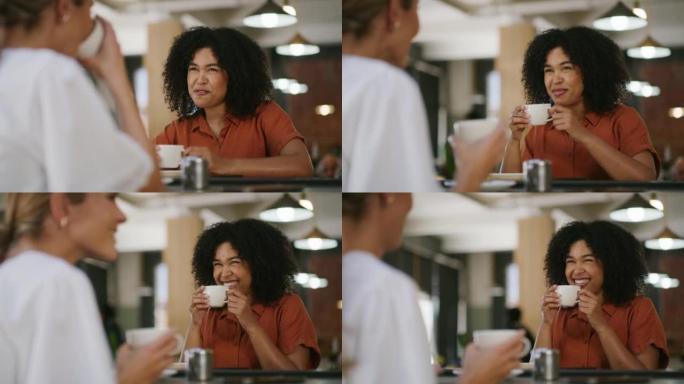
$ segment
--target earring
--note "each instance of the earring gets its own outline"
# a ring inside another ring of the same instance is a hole
[[[60,219],[59,224],[60,228],[63,228],[67,226],[68,224],[68,217],[65,216]]]

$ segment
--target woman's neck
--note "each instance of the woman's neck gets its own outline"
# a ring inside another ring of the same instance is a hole
[[[223,128],[224,124],[225,117],[227,113],[225,104],[223,103],[213,107],[209,107],[204,109],[205,118],[209,126],[214,133],[217,136]]]
[[[5,40],[3,44],[5,48],[28,48],[39,49],[41,48],[56,49],[50,45],[50,36],[49,31],[45,28],[37,27],[29,31],[22,26],[15,26],[5,30]]]
[[[25,237],[17,241],[10,249],[8,253],[8,258],[23,252],[31,250],[35,250],[63,259],[69,263],[74,264],[80,260],[84,255],[70,242],[64,240],[64,237],[42,236],[38,239],[33,239]]]
[[[382,238],[378,230],[378,226],[359,220],[358,222],[343,218],[343,229],[342,250],[343,254],[353,250],[364,251],[368,252],[381,259],[386,250],[381,241]]]

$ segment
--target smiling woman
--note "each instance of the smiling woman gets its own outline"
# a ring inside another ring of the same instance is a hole
[[[0,228],[0,300],[3,309],[0,313],[0,382],[9,384],[70,383],[152,383],[173,360],[170,355],[177,345],[173,336],[167,334],[147,346],[134,351],[127,343],[120,347],[117,354],[116,375],[112,367],[111,356],[101,324],[93,289],[86,275],[73,264],[87,256],[111,263],[117,258],[114,235],[117,226],[126,219],[116,204],[114,194],[7,194],[3,224]]]
[[[196,245],[192,263],[195,280],[198,287],[193,296],[191,307],[192,317],[192,326],[187,343],[188,347],[210,348],[214,351],[215,367],[236,368],[282,370],[296,370],[315,369],[320,361],[320,353],[313,324],[301,299],[293,291],[292,283],[296,267],[288,240],[279,230],[261,221],[249,219],[215,224],[203,232]],[[226,289],[226,306],[211,307],[204,288],[209,285],[224,285]]]
[[[312,172],[312,164],[302,135],[297,131],[288,115],[269,97],[272,87],[264,54],[255,42],[236,30],[225,28],[194,28],[178,36],[169,53],[163,74],[165,96],[170,109],[178,113],[179,119],[169,124],[155,139],[157,144],[176,144],[186,146],[185,154],[203,157],[207,160],[210,172],[215,174],[278,177],[310,176]]]
[[[574,27],[566,30],[551,29],[537,36],[529,45],[525,57],[522,76],[528,103],[553,103],[549,110],[549,120],[541,125],[531,125],[528,108],[523,105],[517,106],[512,113],[509,123],[512,135],[505,153],[504,172],[521,172],[523,161],[533,158],[551,160],[554,178],[614,179],[619,180],[655,180],[659,169],[659,159],[651,141],[647,128],[636,110],[623,104],[626,93],[626,84],[629,78],[621,50],[612,40],[598,32],[585,27]]]
[[[640,243],[630,233],[610,222],[596,221],[592,222],[573,222],[560,229],[550,241],[545,261],[546,279],[549,286],[542,299],[542,320],[535,348],[554,348],[560,350],[560,367],[565,368],[634,369],[642,370],[667,367],[669,358],[663,326],[651,301],[641,294],[647,272]],[[580,287],[575,306],[562,307],[557,287],[568,284]]]

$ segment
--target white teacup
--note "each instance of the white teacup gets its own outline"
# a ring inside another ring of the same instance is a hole
[[[562,307],[572,307],[576,305],[578,301],[578,295],[580,287],[576,285],[557,285],[556,290],[560,297],[560,302]]]
[[[512,338],[517,336],[519,330],[509,329],[499,329],[495,330],[477,330],[473,332],[473,341],[479,348],[488,349],[494,347],[511,339]],[[520,358],[528,354],[531,348],[530,341],[526,338],[522,337],[522,341],[524,345],[523,349],[519,355]]]
[[[476,120],[465,120],[456,122],[453,126],[455,139],[457,138],[465,142],[473,142],[485,137],[497,128],[498,120],[496,119],[480,119]]]
[[[184,147],[183,145],[157,145],[156,149],[160,159],[160,168],[165,169],[175,169],[180,167],[180,164]]]
[[[208,297],[210,307],[219,308],[225,306],[228,291],[228,287],[223,285],[212,285],[210,286],[204,286],[204,292]]]
[[[530,104],[525,106],[527,111],[530,116],[530,125],[542,125],[546,123],[546,122],[550,120],[548,111],[552,106],[549,104]]]
[[[158,340],[158,339],[171,332],[170,330],[163,328],[139,328],[126,331],[126,342],[134,349],[138,349],[146,346]],[[177,354],[181,352],[181,348],[183,341],[182,337],[177,334],[173,334],[177,341],[176,346],[172,354]]]
[[[80,45],[78,49],[78,57],[91,57],[96,55],[99,50],[104,38],[104,27],[99,19],[95,18],[93,22],[94,26],[93,29],[89,35]]]

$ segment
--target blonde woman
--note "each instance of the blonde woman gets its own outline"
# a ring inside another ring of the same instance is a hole
[[[103,19],[104,36],[100,51],[92,58],[76,60],[78,48],[94,29],[90,13],[93,0],[3,0],[0,9],[0,18],[6,27],[0,63],[0,101],[9,122],[0,126],[0,191],[46,192],[50,191],[85,192],[133,191],[141,189],[162,189],[154,149],[148,141],[124,64],[123,57],[111,25]],[[114,120],[87,75],[82,65],[104,81],[115,100],[118,124]]]
[[[126,344],[118,350],[116,368],[112,362],[91,284],[86,275],[73,265],[86,255],[105,261],[114,261],[117,257],[114,236],[117,226],[126,218],[116,205],[114,194],[8,194],[6,198],[4,225],[0,234],[0,333],[0,382],[10,384],[32,384],[55,383],[86,384],[98,383],[141,384],[153,382],[172,361],[170,355],[176,347],[175,337],[168,335],[141,350],[133,351]]]

